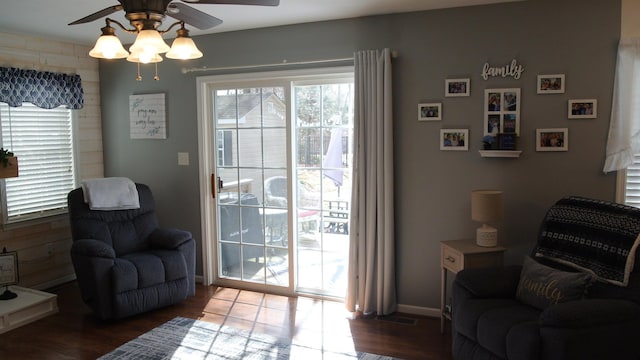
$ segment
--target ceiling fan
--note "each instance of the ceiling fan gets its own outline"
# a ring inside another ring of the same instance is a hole
[[[184,3],[205,4],[259,5],[262,6],[279,6],[279,0],[181,0],[181,2],[170,0],[117,0],[121,4],[108,7],[82,18],[72,22],[67,25],[73,25],[91,22],[121,10],[125,10],[125,16],[132,26],[136,27],[139,31],[143,28],[157,28],[162,22],[167,15],[202,30],[208,29],[222,24],[222,20],[194,8]]]
[[[121,10],[125,11],[125,17],[134,28],[130,30],[116,20],[105,18],[106,26],[101,28],[102,34],[98,39],[95,46],[89,53],[91,57],[103,59],[120,59],[125,57],[128,61],[138,63],[138,74],[135,80],[141,80],[140,69],[140,64],[156,63],[155,81],[159,79],[157,72],[157,63],[163,61],[161,54],[166,53],[166,58],[185,60],[201,58],[203,54],[189,36],[189,32],[185,27],[185,23],[202,30],[206,30],[221,24],[222,20],[194,8],[184,3],[277,6],[281,0],[142,0],[118,0],[119,4],[111,6],[70,23],[69,25],[88,23],[99,19]],[[124,49],[120,41],[115,35],[115,29],[111,27],[112,23],[117,25],[123,30],[129,33],[137,33],[136,39],[128,51]],[[170,48],[161,37],[177,25],[181,26],[177,31],[177,36]],[[166,15],[179,20],[164,30],[158,30]]]

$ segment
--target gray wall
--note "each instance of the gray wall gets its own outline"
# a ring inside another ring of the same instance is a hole
[[[498,188],[505,192],[505,217],[500,228],[501,243],[508,247],[507,263],[519,263],[534,244],[539,223],[547,208],[560,197],[571,194],[614,200],[615,174],[602,174],[610,110],[621,9],[620,0],[530,0],[523,2],[382,16],[209,35],[194,38],[206,57],[186,64],[170,60],[159,64],[161,81],[152,81],[153,66],[143,67],[144,82],[135,82],[135,65],[124,61],[101,62],[100,70],[104,136],[105,172],[106,176],[127,176],[150,185],[157,199],[161,224],[189,229],[200,240],[200,224],[197,146],[196,76],[207,73],[181,74],[181,67],[204,66],[231,66],[350,57],[355,50],[389,47],[398,51],[399,57],[394,60],[395,182],[398,298],[400,304],[435,308],[439,306],[439,244],[441,240],[472,237],[478,224],[470,220],[470,191],[477,188]],[[520,87],[522,92],[520,149],[524,151],[519,159],[492,159],[479,156],[483,126],[483,100],[484,88]],[[130,140],[127,107],[130,93],[167,93],[168,138],[164,140]],[[535,128],[569,127],[569,152],[535,152]],[[466,152],[443,152],[438,149],[439,128],[461,127],[470,129],[470,150]],[[480,76],[483,64],[488,61],[494,66],[508,64],[514,58],[526,68],[520,80],[494,78],[484,81]],[[567,120],[567,99],[596,98],[598,102],[598,119]],[[565,73],[567,82],[565,94],[536,95],[536,75]],[[472,96],[463,98],[444,98],[444,78],[470,77]],[[417,122],[417,104],[424,101],[442,102],[444,119],[440,122]],[[186,167],[177,165],[177,152],[189,152],[192,164]]]

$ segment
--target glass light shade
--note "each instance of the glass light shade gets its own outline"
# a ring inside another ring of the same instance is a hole
[[[158,31],[154,30],[141,30],[138,34],[134,43],[129,49],[133,53],[150,53],[152,52],[156,54],[164,53],[170,50],[170,48],[165,42],[162,38]]]
[[[127,61],[146,64],[162,62],[164,60],[163,59],[159,54],[155,53],[133,52],[127,57]]]
[[[166,55],[167,58],[184,60],[201,58],[203,54],[196,46],[193,40],[189,37],[177,37],[173,42],[170,51]]]
[[[119,59],[126,58],[129,54],[124,48],[121,43],[119,39],[114,35],[101,35],[96,42],[95,46],[89,53],[90,56],[95,58],[110,59]]]

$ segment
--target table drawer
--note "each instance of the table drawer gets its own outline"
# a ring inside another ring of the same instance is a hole
[[[448,247],[442,247],[442,266],[452,272],[456,273],[463,269],[463,256],[458,252]]]

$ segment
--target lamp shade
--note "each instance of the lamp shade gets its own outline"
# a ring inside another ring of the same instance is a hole
[[[502,191],[494,190],[474,190],[471,195],[472,211],[472,220],[480,222],[488,222],[500,220],[502,218],[503,210],[503,195]]]
[[[110,59],[119,59],[126,58],[129,54],[124,48],[121,43],[119,39],[114,35],[101,35],[96,42],[95,46],[89,53],[90,56],[95,58]]]
[[[168,52],[170,48],[162,38],[159,32],[155,30],[141,30],[138,34],[134,43],[129,49],[130,52],[143,53],[147,53],[154,52],[157,54]]]
[[[201,58],[203,54],[196,46],[193,40],[189,37],[177,37],[174,41],[170,50],[166,55],[167,58],[185,60]]]

